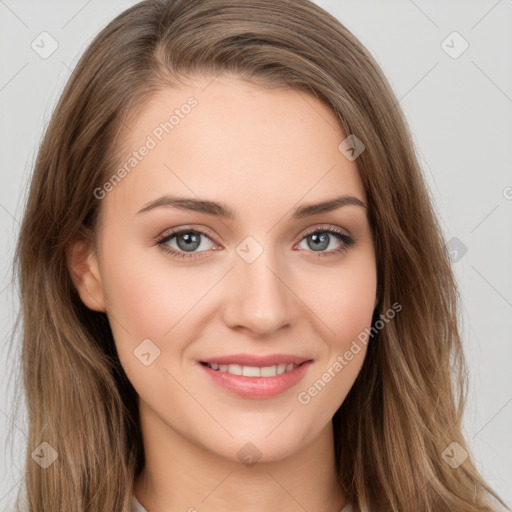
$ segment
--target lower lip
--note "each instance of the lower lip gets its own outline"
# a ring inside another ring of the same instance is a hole
[[[225,372],[215,370],[203,364],[199,364],[207,374],[215,383],[238,396],[255,399],[260,398],[269,398],[280,394],[294,386],[303,378],[313,361],[307,361],[289,371],[272,377],[249,377],[241,375],[235,375]]]

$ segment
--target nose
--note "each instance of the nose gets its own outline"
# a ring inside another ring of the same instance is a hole
[[[267,337],[291,324],[296,312],[295,296],[287,282],[288,273],[279,265],[273,255],[271,250],[264,250],[262,254],[250,264],[242,258],[236,256],[234,268],[229,275],[229,280],[226,284],[226,292],[227,302],[224,309],[224,321],[230,328],[241,331],[246,331],[256,337]]]

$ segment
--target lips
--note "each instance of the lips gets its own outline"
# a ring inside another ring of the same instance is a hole
[[[280,394],[296,385],[304,376],[312,362],[311,358],[287,354],[275,354],[264,356],[245,354],[234,354],[236,355],[213,357],[199,362],[209,378],[215,383],[231,394],[233,394],[247,398],[269,398]]]

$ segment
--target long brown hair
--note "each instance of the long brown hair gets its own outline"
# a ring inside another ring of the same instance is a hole
[[[129,512],[133,481],[145,463],[138,413],[137,396],[120,364],[106,314],[86,309],[72,283],[65,255],[71,241],[79,237],[94,243],[100,204],[94,193],[111,176],[122,150],[120,133],[125,120],[136,115],[157,90],[179,84],[181,77],[230,73],[256,82],[265,87],[285,87],[312,94],[331,107],[346,135],[355,134],[366,146],[357,163],[366,191],[378,262],[378,305],[374,319],[398,302],[402,311],[371,339],[362,369],[351,391],[333,418],[339,483],[356,510],[405,512],[492,511],[487,497],[496,496],[479,475],[469,455],[457,469],[449,466],[442,454],[451,445],[470,452],[460,429],[465,395],[465,367],[457,323],[457,291],[447,255],[406,122],[388,82],[369,52],[337,19],[307,0],[144,0],[120,14],[91,43],[71,75],[53,114],[38,153],[16,252],[23,323],[22,363],[29,422],[28,447],[26,457],[26,492],[30,511]],[[56,462],[44,469],[33,461],[32,451],[45,441],[59,454]]]

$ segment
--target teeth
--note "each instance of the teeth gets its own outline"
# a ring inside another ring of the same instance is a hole
[[[262,377],[272,377],[276,375],[277,373],[277,366],[271,366],[267,367],[262,367],[260,373]]]
[[[256,367],[244,366],[242,368],[243,374],[244,376],[253,377],[258,377],[261,375],[261,371],[260,367]],[[230,369],[231,368],[228,368],[228,373]]]
[[[230,364],[229,366],[228,364],[227,372],[231,374],[238,375],[242,375],[243,373],[243,368],[241,365],[235,364]]]
[[[223,365],[219,365],[215,363],[211,364],[207,363],[208,366],[214,370],[229,373],[235,375],[241,375],[249,377],[272,377],[290,371],[298,365],[292,363],[288,364],[283,363],[278,365],[263,367],[244,366],[237,364]]]

